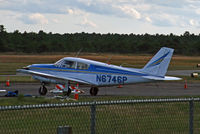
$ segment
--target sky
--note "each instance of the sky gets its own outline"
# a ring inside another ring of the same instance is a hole
[[[8,32],[13,32],[18,29],[21,32],[27,31],[28,32],[37,32],[41,30],[48,33],[50,32],[63,34],[64,33],[78,33],[82,32],[91,33],[100,33],[104,34],[109,33],[128,34],[132,33],[135,34],[168,34],[172,33],[178,35],[184,34],[185,31],[189,31],[190,33],[199,34],[200,32],[200,0],[0,0],[0,25],[4,25],[4,26]]]

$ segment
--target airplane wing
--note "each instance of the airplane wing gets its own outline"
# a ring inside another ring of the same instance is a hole
[[[174,77],[170,76],[166,76],[162,78],[163,77],[150,76],[143,76],[143,78],[154,80],[181,80],[183,78]]]
[[[55,80],[64,82],[69,81],[73,81],[86,84],[93,85],[95,84],[86,81],[75,78],[67,77],[63,77],[50,74],[38,72],[36,71],[27,70],[23,69],[19,69],[16,71],[28,74],[35,76],[38,76],[46,78]]]

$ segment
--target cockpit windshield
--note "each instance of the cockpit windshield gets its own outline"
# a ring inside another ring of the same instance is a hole
[[[89,65],[84,63],[73,61],[64,59],[60,59],[62,60],[57,61],[54,65],[58,67],[67,68],[78,69],[85,70],[89,68]]]

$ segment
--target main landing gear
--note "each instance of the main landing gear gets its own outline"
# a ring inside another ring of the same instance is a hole
[[[39,94],[43,96],[46,95],[47,91],[47,89],[43,84],[39,89]]]
[[[65,96],[69,96],[71,94],[71,90],[72,89],[68,88],[68,91],[63,91],[63,95]]]
[[[92,96],[96,96],[98,92],[98,88],[96,87],[91,87],[90,92],[90,93]]]

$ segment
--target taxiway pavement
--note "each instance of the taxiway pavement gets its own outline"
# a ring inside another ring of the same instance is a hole
[[[129,85],[123,85],[122,88],[118,88],[117,86],[109,87],[100,87],[99,90],[98,95],[107,95],[126,96],[185,96],[196,95],[200,95],[200,82],[198,83],[187,83],[187,87],[185,90],[184,85],[185,84],[183,81],[179,82],[181,81],[177,82],[164,82],[148,83],[144,83]],[[37,96],[39,95],[38,90],[40,86],[40,83],[10,83],[11,86],[7,87],[6,88],[5,83],[0,83],[0,89],[4,89],[8,91],[13,91],[18,90],[19,92],[19,94],[27,94]],[[80,89],[84,90],[86,92],[83,94],[80,95],[89,95],[89,91],[90,87],[86,86],[80,86]],[[53,89],[54,87],[53,83],[52,85],[46,87],[49,89]],[[51,93],[47,93],[47,96],[52,96],[52,94]],[[1,97],[4,93],[0,93]]]

